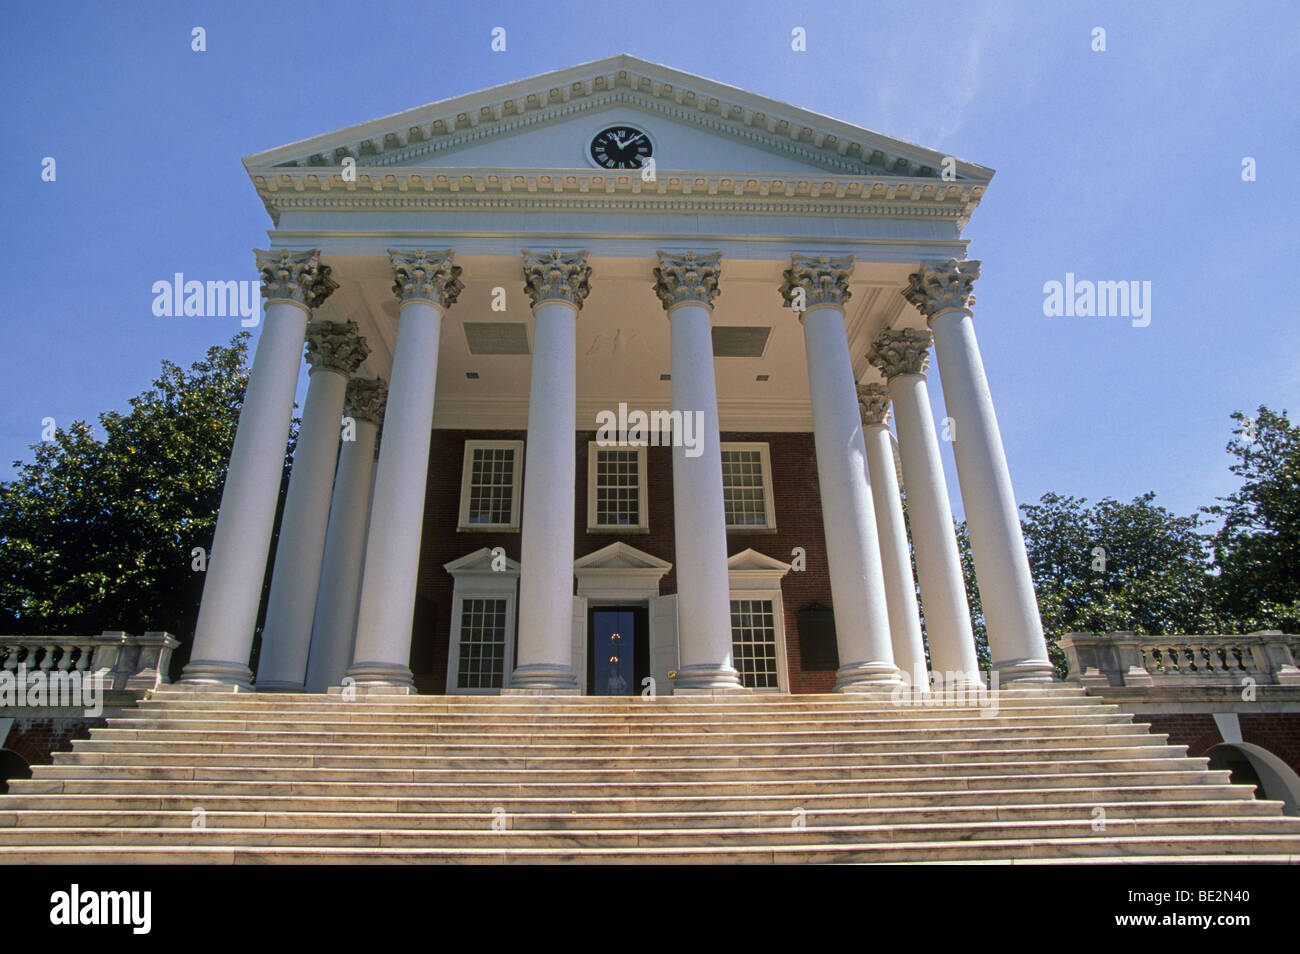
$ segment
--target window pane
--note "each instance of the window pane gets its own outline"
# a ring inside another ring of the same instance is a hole
[[[602,526],[640,526],[639,453],[635,450],[596,450],[596,524]]]
[[[728,526],[756,526],[763,527],[767,525],[765,490],[763,480],[761,451],[755,450],[725,450],[721,452],[726,522]]]
[[[772,600],[731,600],[733,651],[733,662],[745,687],[757,689],[778,689],[775,619]]]
[[[468,524],[477,525],[512,524],[513,481],[515,454],[515,448],[480,448],[473,448],[469,491]]]
[[[507,605],[505,599],[467,599],[462,601],[457,688],[502,688],[505,662]]]

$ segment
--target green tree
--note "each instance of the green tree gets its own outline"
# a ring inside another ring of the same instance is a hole
[[[1058,670],[1064,672],[1064,659],[1056,641],[1067,632],[1129,631],[1150,634],[1211,632],[1216,623],[1207,555],[1197,516],[1181,517],[1154,503],[1154,493],[1147,493],[1126,504],[1107,497],[1090,507],[1085,499],[1048,493],[1036,504],[1022,505],[1022,527],[1049,652]],[[981,660],[987,658],[987,639],[967,527],[958,522],[957,535]]]
[[[153,387],[131,400],[129,413],[107,412],[98,417],[104,437],[99,441],[84,420],[56,432],[53,440],[32,446],[34,460],[15,462],[16,477],[0,485],[0,625],[7,634],[97,633],[104,630],[167,630],[183,640],[175,665],[187,660],[205,575],[193,568],[195,548],[209,550],[248,375],[246,364],[249,333],[240,331],[228,346],[214,346],[187,371],[166,360]]]
[[[1238,425],[1226,449],[1235,460],[1229,468],[1242,480],[1241,488],[1202,511],[1223,521],[1210,539],[1214,566],[1218,573],[1215,590],[1223,619],[1237,623],[1237,629],[1280,628],[1294,633],[1300,625],[1300,428],[1290,422],[1285,411],[1277,413],[1262,405],[1253,419],[1238,411],[1230,416]]]

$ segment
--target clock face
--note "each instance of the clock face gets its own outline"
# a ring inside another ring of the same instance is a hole
[[[644,161],[652,156],[652,146],[646,134],[641,130],[629,125],[617,125],[606,128],[594,136],[589,147],[590,156],[597,165],[609,169],[639,169]]]

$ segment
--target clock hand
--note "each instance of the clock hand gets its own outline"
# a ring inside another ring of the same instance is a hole
[[[631,145],[641,138],[644,138],[644,134],[638,134],[638,135],[629,140],[625,143],[620,142],[620,148],[625,148]]]

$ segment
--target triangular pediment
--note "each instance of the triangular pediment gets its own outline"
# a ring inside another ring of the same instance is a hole
[[[814,174],[938,180],[947,158],[952,180],[986,184],[992,170],[763,96],[623,54],[433,103],[250,156],[243,161],[251,174],[277,169],[314,168],[325,175],[351,159],[359,169],[507,169],[596,171],[586,152],[592,136],[608,125],[630,123],[650,134],[658,170],[783,175]]]
[[[658,571],[661,575],[671,569],[672,564],[620,541],[617,541],[574,561],[575,572],[598,570],[645,570]]]
[[[483,547],[465,556],[444,564],[444,569],[453,576],[466,576],[476,574],[501,574],[518,576],[520,571],[520,563],[503,555],[498,563],[492,548]]]
[[[728,572],[750,571],[771,572],[783,574],[791,570],[791,565],[761,553],[751,548],[748,548],[735,554],[728,559]]]

